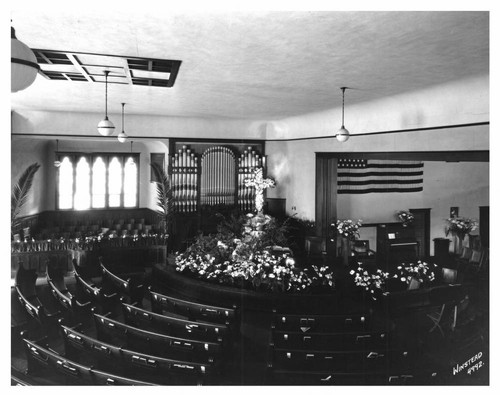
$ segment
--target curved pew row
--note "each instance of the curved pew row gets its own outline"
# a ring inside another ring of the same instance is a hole
[[[105,293],[102,287],[95,284],[91,277],[81,269],[77,264],[75,260],[73,260],[73,264],[74,274],[77,286],[79,289],[81,294],[94,304],[107,311],[111,305],[115,304],[118,298],[118,294],[116,292],[112,293]]]
[[[46,278],[52,293],[56,300],[65,308],[75,314],[90,312],[90,301],[84,303],[80,303],[75,296],[70,293],[66,286],[64,276],[64,272],[62,268],[52,263],[47,263],[46,268]]]
[[[237,308],[228,308],[194,302],[172,297],[153,291],[151,287],[149,288],[152,311],[161,314],[164,312],[175,314],[185,317],[191,321],[209,322],[227,325],[230,329],[231,327],[236,334],[238,326],[237,313]]]
[[[178,358],[200,363],[214,363],[221,352],[222,347],[220,343],[193,340],[156,333],[133,327],[110,318],[105,315],[101,315],[94,312],[94,320],[97,331],[97,338],[103,341],[110,342],[114,344],[118,342],[122,345],[132,350],[144,352],[152,355],[170,358]],[[217,364],[223,362],[217,360]]]
[[[120,373],[127,377],[142,379],[164,385],[191,384],[201,385],[211,381],[216,374],[214,368],[209,364],[196,363],[173,359],[159,357],[130,350],[97,340],[61,323],[61,328],[65,346],[66,356],[77,358],[83,353],[96,359],[105,370],[115,373]]]
[[[119,376],[95,369],[91,367],[77,363],[67,358],[62,356],[53,350],[51,350],[47,344],[39,344],[43,341],[32,341],[24,338],[25,349],[27,357],[28,365],[27,374],[36,379],[37,375],[44,375],[48,372],[52,373],[57,372],[62,382],[58,384],[81,385],[155,385],[155,384]]]
[[[104,289],[108,288],[112,291],[123,293],[129,297],[131,303],[136,303],[141,306],[144,295],[144,273],[128,273],[124,278],[122,274],[117,274],[113,272],[100,261],[100,266],[102,270],[102,279]]]
[[[27,312],[32,317],[43,327],[54,324],[56,319],[61,316],[61,311],[53,311],[49,312],[38,298],[36,290],[36,284],[37,274],[35,269],[25,269],[22,262],[20,262],[15,279],[15,287],[18,299]]]
[[[143,329],[160,332],[164,334],[190,339],[202,341],[216,342],[227,345],[230,335],[228,326],[224,324],[216,324],[196,321],[192,321],[181,318],[156,313],[145,310],[136,306],[125,303],[122,301],[123,314],[126,324]]]

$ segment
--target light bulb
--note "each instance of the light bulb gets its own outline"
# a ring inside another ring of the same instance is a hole
[[[343,126],[337,131],[336,138],[339,142],[344,142],[348,140],[349,138],[349,133],[347,129]]]

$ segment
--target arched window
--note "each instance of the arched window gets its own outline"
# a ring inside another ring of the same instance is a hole
[[[75,187],[75,191],[74,208],[78,210],[82,210],[90,208],[90,167],[86,157],[81,157],[76,166],[76,175],[75,179],[76,183]]]
[[[124,207],[135,207],[137,204],[137,166],[135,162],[132,157],[128,157],[126,161],[124,168]]]
[[[104,208],[106,205],[106,165],[102,157],[100,156],[95,158],[92,170],[93,177],[92,178],[92,208]]]
[[[59,181],[58,196],[59,200],[58,205],[60,209],[69,209],[73,208],[73,164],[71,160],[68,156],[65,156],[61,162],[61,165],[59,169]]]
[[[139,172],[138,165],[140,156],[136,154],[117,154],[113,153],[91,154],[69,154],[59,153],[57,159],[61,161],[61,165],[58,170],[58,177],[57,208],[62,209],[68,209],[83,210],[92,208],[125,207],[138,207],[138,182]]]

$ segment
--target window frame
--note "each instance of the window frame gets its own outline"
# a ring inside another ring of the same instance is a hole
[[[140,194],[139,190],[140,180],[140,153],[136,152],[89,152],[67,151],[56,152],[56,160],[61,161],[67,156],[69,157],[73,166],[72,208],[59,208],[59,189],[60,167],[56,169],[55,207],[57,211],[61,211],[116,210],[140,208],[139,199]],[[89,163],[90,167],[89,185],[90,197],[90,207],[86,209],[75,209],[75,204],[74,199],[76,187],[76,170],[77,164],[81,157],[85,157]],[[93,177],[92,168],[96,157],[102,157],[105,163],[106,174],[105,187],[105,206],[97,208],[92,207],[93,198],[92,193],[92,185]],[[120,196],[120,205],[116,207],[109,207],[109,192],[108,188],[109,164],[113,157],[118,157],[122,166],[121,179],[122,177]],[[137,168],[136,187],[136,202],[135,206],[125,207],[124,202],[125,191],[124,190],[124,180],[125,176],[124,171],[126,161],[129,157],[133,158]]]

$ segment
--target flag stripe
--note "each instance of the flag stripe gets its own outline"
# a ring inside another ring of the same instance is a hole
[[[360,159],[344,159],[340,158],[338,162],[337,185],[339,194],[355,193],[358,194],[362,193],[399,192],[417,192],[423,190],[423,162],[417,161],[372,160]]]
[[[341,178],[344,177],[357,177],[376,176],[380,177],[393,176],[423,176],[423,171],[413,172],[359,172],[365,169],[354,169],[353,168],[354,172],[338,172],[337,176]]]
[[[405,180],[398,179],[396,180],[371,180],[357,181],[359,180],[353,181],[349,180],[345,181],[339,181],[337,185],[339,186],[358,185],[368,185],[373,184],[377,185],[384,184],[399,184],[403,185],[412,184],[419,184],[423,183],[423,179]]]
[[[423,187],[421,186],[422,187],[410,188],[370,188],[366,189],[366,188],[359,190],[338,190],[338,194],[356,194],[375,193],[404,192],[418,192],[423,191]]]

